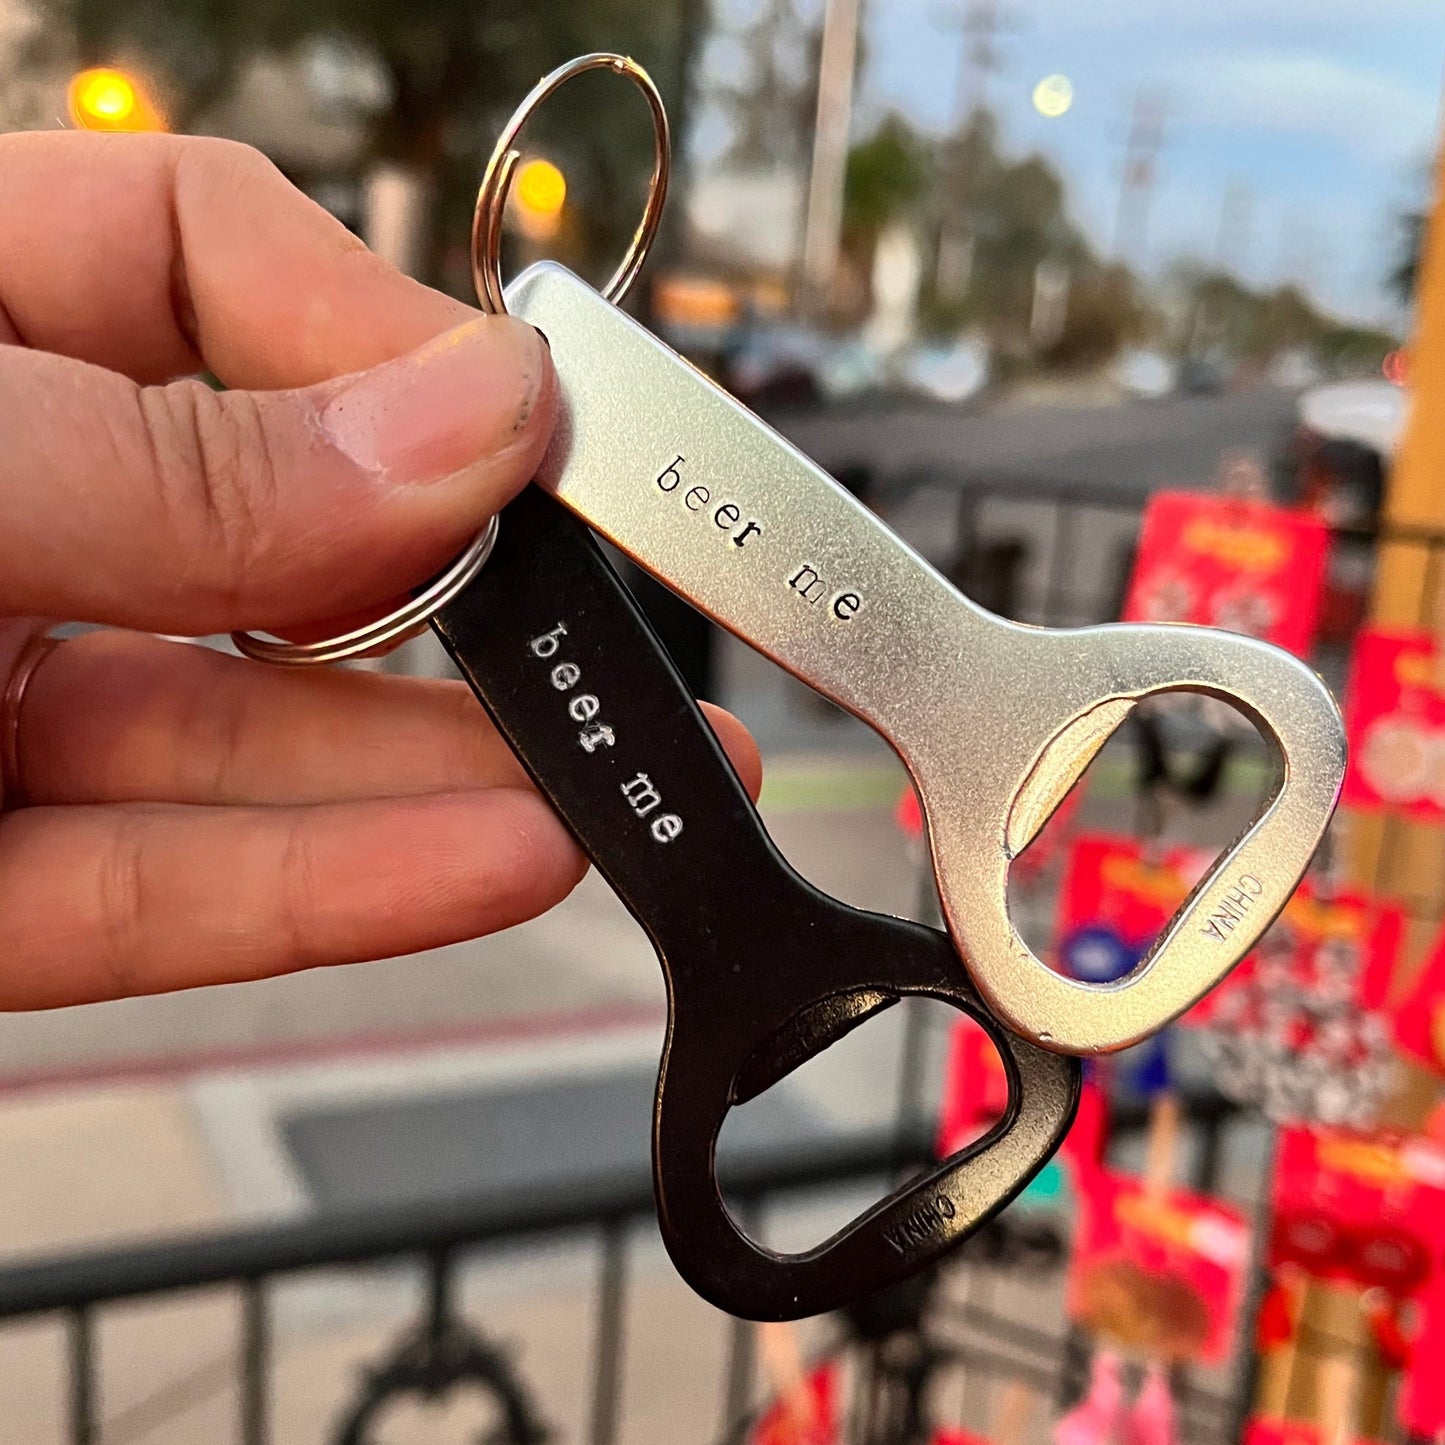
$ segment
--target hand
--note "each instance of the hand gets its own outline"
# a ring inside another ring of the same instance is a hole
[[[391,271],[250,149],[203,139],[49,133],[0,137],[0,697],[0,760],[12,752],[0,819],[0,1008],[39,1007],[227,981],[419,950],[505,928],[555,905],[582,875],[583,860],[462,684],[347,671],[288,672],[145,634],[200,635],[253,627],[295,637],[329,631],[389,603],[442,566],[530,477],[554,426],[556,387],[545,343],[519,320],[484,317]],[[112,625],[41,654],[31,644],[52,617]],[[737,722],[714,711],[713,723],[755,791],[757,753]],[[184,376],[206,368],[235,390],[220,393]]]

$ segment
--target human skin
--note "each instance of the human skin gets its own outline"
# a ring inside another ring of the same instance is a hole
[[[532,475],[556,420],[556,384],[545,342],[522,322],[480,314],[391,270],[249,148],[202,138],[47,133],[0,136],[0,642],[0,688],[51,618],[108,625],[58,646],[35,666],[13,718],[16,771],[0,801],[0,1009],[37,1008],[244,979],[417,951],[507,928],[560,902],[585,870],[579,852],[461,683],[329,669],[287,671],[160,638],[259,628],[297,639],[326,633],[381,610],[441,567]],[[710,718],[754,795],[760,769],[753,742],[734,718],[712,709]],[[230,389],[220,393],[189,377],[208,368]]]

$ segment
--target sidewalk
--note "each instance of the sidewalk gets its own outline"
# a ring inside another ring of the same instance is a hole
[[[139,1237],[173,1235],[308,1203],[260,1196],[270,1176],[265,1166],[233,1174],[249,1135],[268,1125],[275,1136],[285,1107],[305,1097],[307,1070],[287,1074],[234,1075],[13,1098],[0,1108],[0,1154],[11,1166],[0,1185],[0,1225],[9,1255],[49,1254]],[[235,1287],[99,1309],[96,1376],[105,1441],[169,1445],[234,1438],[237,1415],[241,1300]],[[271,1420],[276,1442],[328,1442],[366,1367],[378,1365],[419,1318],[420,1271],[413,1262],[302,1276],[277,1285],[271,1295]],[[505,1342],[543,1417],[567,1440],[584,1438],[595,1347],[597,1257],[593,1239],[568,1244],[479,1254],[462,1274],[461,1313],[494,1340]],[[730,1323],[676,1279],[651,1229],[641,1226],[630,1259],[626,1313],[625,1440],[640,1445],[671,1445],[714,1438],[722,1396]],[[0,1445],[65,1445],[68,1335],[63,1319],[0,1324]],[[386,1445],[471,1445],[480,1423],[475,1401],[464,1393],[440,1414],[407,1403],[386,1417]],[[347,1096],[386,1087],[388,1069],[400,1079],[440,1064],[414,1057],[347,1065],[331,1062],[311,1068],[311,1088]],[[791,1248],[814,1241],[871,1201],[862,1196],[791,1222],[798,1239],[771,1237]],[[859,1112],[869,1101],[837,1076],[822,1090],[841,1113]],[[620,1029],[617,1048],[655,1060],[656,1035]],[[610,1048],[607,1038],[573,1045],[571,1066]],[[472,1067],[510,1069],[501,1050],[481,1051]],[[556,1050],[538,1042],[511,1048],[538,1055],[540,1068]],[[270,1091],[272,1108],[248,1117],[247,1100]],[[646,1108],[634,1120],[642,1155],[646,1147]],[[216,1106],[229,1092],[231,1110]]]

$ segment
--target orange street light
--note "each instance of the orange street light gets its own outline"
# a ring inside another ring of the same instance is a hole
[[[164,119],[137,79],[120,70],[106,67],[91,67],[72,76],[67,93],[69,112],[73,124],[79,128],[99,131],[120,132],[154,131],[166,129]]]
[[[563,172],[553,163],[542,158],[534,158],[524,163],[517,172],[514,191],[519,228],[531,240],[546,240],[556,234],[566,199],[567,185]]]

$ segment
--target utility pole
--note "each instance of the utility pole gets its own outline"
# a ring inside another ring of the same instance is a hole
[[[849,144],[858,35],[860,0],[828,0],[821,48],[818,99],[803,244],[802,273],[804,307],[815,314],[825,310],[839,255],[842,230],[844,191]]]
[[[968,143],[971,124],[987,107],[990,78],[1003,67],[998,38],[1006,23],[996,0],[967,0],[963,10],[950,12],[939,20],[940,27],[957,31],[962,38],[953,108],[956,154],[947,176],[947,210],[938,223],[938,246],[934,275],[934,287],[943,297],[967,293],[972,279],[975,239],[969,213],[974,201],[976,155]]]
[[[1149,213],[1158,177],[1158,155],[1163,146],[1166,109],[1163,97],[1154,92],[1142,91],[1135,97],[1125,149],[1112,249],[1115,261],[1125,262],[1132,258],[1137,263],[1143,261]]]
[[[957,127],[961,132],[972,117],[987,105],[989,79],[1002,68],[1002,55],[997,43],[1004,21],[996,0],[968,0],[962,14],[950,14],[941,20],[941,27],[958,31],[963,37],[952,113]]]
[[[958,80],[954,88],[954,123],[961,131],[974,116],[988,104],[988,80],[1003,68],[1003,54],[998,47],[998,34],[1007,27],[996,0],[968,0],[963,9],[945,13],[938,22],[944,30],[956,30],[962,37],[962,47],[958,54]]]

